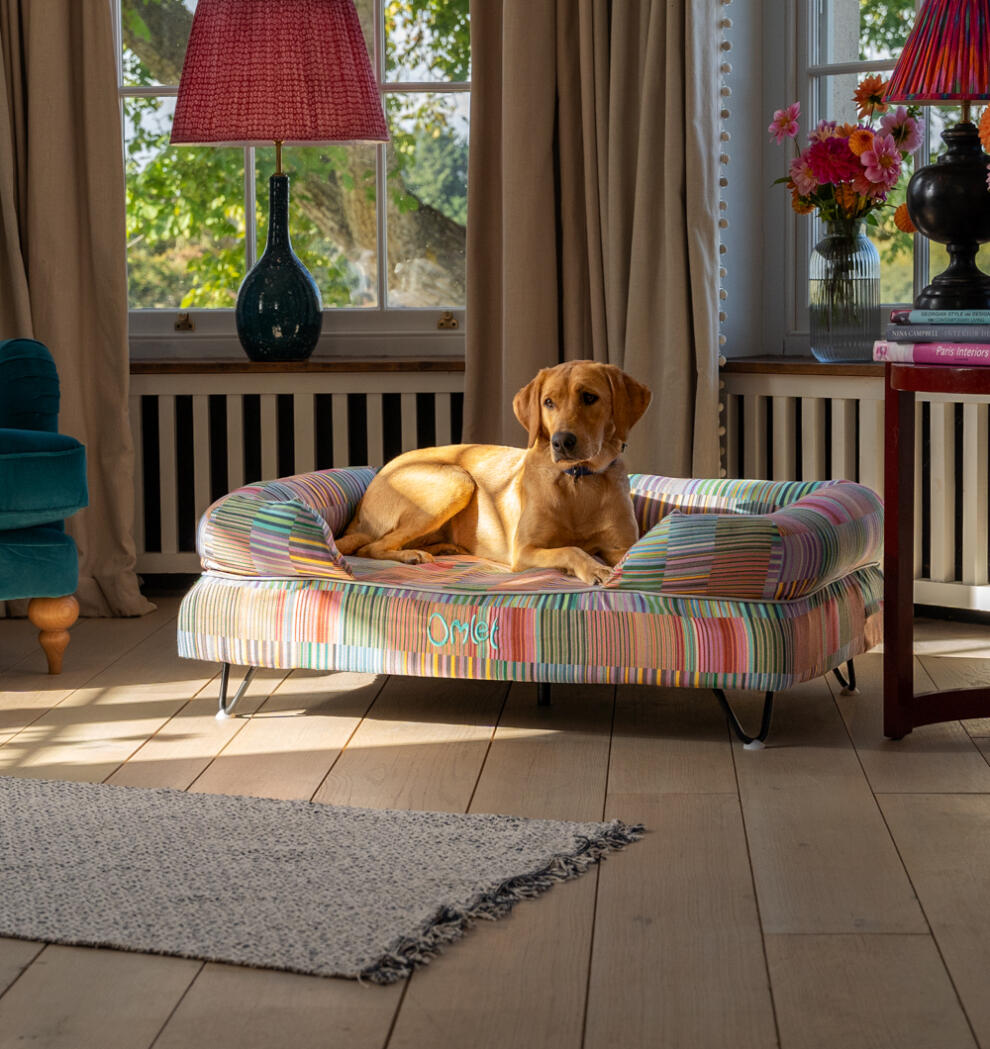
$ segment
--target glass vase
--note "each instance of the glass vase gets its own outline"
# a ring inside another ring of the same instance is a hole
[[[880,280],[880,262],[877,250],[865,234],[863,221],[827,222],[825,235],[812,250],[809,268],[809,303],[810,347],[815,358],[823,362],[872,361],[874,341],[881,337]]]

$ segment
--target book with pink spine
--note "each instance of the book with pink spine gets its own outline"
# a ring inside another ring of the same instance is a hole
[[[888,361],[896,363],[914,363],[982,366],[990,366],[990,342],[930,342],[906,343],[887,340],[877,340],[874,344],[873,358],[877,361]]]

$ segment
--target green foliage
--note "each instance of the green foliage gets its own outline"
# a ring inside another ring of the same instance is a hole
[[[127,229],[131,303],[132,307],[231,307],[246,267],[243,150],[168,145],[173,100],[160,97],[139,97],[126,100]],[[377,202],[374,152],[345,147],[288,149],[285,166],[292,179],[293,202],[290,224],[294,249],[317,280],[325,305],[357,305],[375,301],[366,277],[343,252],[363,253],[354,223],[361,227],[368,242],[367,215],[373,225]],[[456,102],[443,92],[386,93],[386,107],[394,137],[388,183],[391,200],[402,215],[417,211],[424,201],[462,225],[466,218],[466,138],[463,128],[455,128]],[[390,70],[430,79],[462,81],[470,75],[468,0],[386,0],[385,13]],[[127,0],[122,9],[125,83],[142,86],[174,82],[175,51],[166,53],[168,43],[183,33],[190,14],[178,0]],[[253,217],[262,249],[267,223],[267,176],[275,169],[265,150],[256,156],[257,210]]]
[[[893,210],[904,201],[909,171],[905,170],[898,185],[888,196],[888,206],[878,216],[879,221],[870,231],[870,236],[878,248],[882,264],[882,299],[886,302],[910,302],[913,297],[913,237],[897,229],[893,222]],[[899,53],[915,20],[916,12],[914,0],[860,0],[860,59],[871,59],[879,55],[893,57]],[[913,168],[913,160],[908,160],[908,166]]]
[[[434,80],[465,82],[470,79],[470,29],[468,0],[386,0],[384,7],[387,76],[391,80]]]
[[[900,51],[915,20],[915,0],[860,0],[860,58],[864,60],[877,57],[877,55],[894,56]]]

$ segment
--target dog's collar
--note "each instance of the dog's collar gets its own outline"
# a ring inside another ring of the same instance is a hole
[[[572,477],[576,483],[579,478],[599,473],[605,473],[618,462],[618,457],[612,460],[609,464],[600,471],[595,471],[584,465],[579,465],[562,471],[563,473]]]

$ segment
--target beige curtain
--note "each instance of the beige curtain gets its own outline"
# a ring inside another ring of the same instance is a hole
[[[652,406],[633,432],[626,458],[631,469],[677,476],[717,476],[718,154],[717,0],[477,0],[472,5],[472,105],[468,232],[465,431],[467,440],[520,445],[524,436],[511,411],[512,396],[541,368],[567,359],[590,358],[618,365],[653,389]]]
[[[34,337],[50,348],[59,372],[61,387],[60,429],[86,444],[90,506],[66,522],[80,553],[79,599],[83,615],[138,615],[155,608],[139,593],[133,536],[133,452],[126,410],[129,384],[123,171],[111,18],[107,0],[0,0],[0,337]]]

